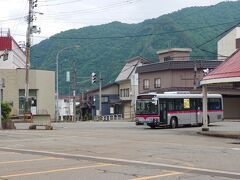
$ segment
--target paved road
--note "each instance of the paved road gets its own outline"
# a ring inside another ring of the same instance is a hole
[[[26,130],[26,124],[20,124],[16,127],[20,130],[0,131],[0,179],[94,179],[103,180],[110,179],[123,180],[132,179],[136,180],[155,179],[230,179],[240,179],[240,140],[218,138],[201,136],[196,134],[198,127],[171,129],[150,129],[142,126],[136,127],[134,123],[124,122],[80,122],[78,123],[68,123],[54,124],[55,130],[51,131],[39,130]],[[218,127],[223,128],[225,123],[218,123],[214,128]],[[235,129],[240,123],[233,125]]]

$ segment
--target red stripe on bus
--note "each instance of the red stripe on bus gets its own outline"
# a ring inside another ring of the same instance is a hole
[[[136,118],[142,118],[146,119],[150,117],[157,118],[155,117],[159,117],[159,115],[136,115]]]
[[[168,114],[174,114],[187,113],[191,113],[204,112],[201,110],[185,110],[181,111],[169,111]],[[223,110],[208,110],[208,112],[223,112]]]

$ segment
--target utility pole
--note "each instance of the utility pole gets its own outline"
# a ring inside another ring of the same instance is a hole
[[[29,10],[27,20],[28,27],[27,25],[26,43],[26,67],[25,84],[25,101],[24,118],[25,118],[28,113],[29,105],[28,101],[29,97],[29,74],[30,58],[31,39],[31,30],[33,18],[33,1],[31,0],[29,0]]]
[[[4,79],[0,79],[0,129],[2,129],[2,111],[1,107],[2,103],[2,88],[5,86]]]
[[[197,88],[197,69],[196,58],[194,61],[194,90],[198,89]]]
[[[76,121],[76,64],[74,60],[73,65],[73,121]]]
[[[27,20],[27,25],[26,42],[26,65],[25,70],[26,68],[25,85],[25,103],[24,114],[24,118],[26,118],[26,114],[28,114],[29,106],[29,77],[30,61],[30,57],[31,39],[31,35],[34,33],[40,33],[40,28],[37,28],[37,26],[33,26],[33,22],[35,18],[36,19],[34,16],[36,12],[33,11],[34,8],[37,7],[37,0],[29,0],[29,6]],[[41,14],[43,13],[38,13]]]

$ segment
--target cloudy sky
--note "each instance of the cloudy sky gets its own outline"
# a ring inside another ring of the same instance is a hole
[[[34,10],[36,13],[36,19],[33,24],[41,27],[41,34],[34,35],[33,42],[35,44],[44,39],[52,35],[62,31],[75,28],[75,29],[87,26],[103,24],[114,21],[118,21],[126,23],[136,23],[141,22],[146,19],[155,18],[164,14],[172,12],[186,7],[197,6],[202,6],[213,5],[223,1],[224,0],[38,0],[38,5]],[[21,41],[25,41],[26,27],[27,29],[25,18],[28,12],[28,0],[0,0],[1,9],[0,18],[0,24],[1,28],[10,28],[12,36],[16,39],[17,42]],[[38,14],[43,12],[43,15]]]

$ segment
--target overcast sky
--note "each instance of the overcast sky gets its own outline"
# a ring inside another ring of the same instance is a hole
[[[38,7],[34,9],[37,12],[45,13],[42,15],[36,13],[37,20],[33,23],[41,28],[41,34],[34,35],[33,42],[35,44],[44,39],[44,37],[48,37],[59,32],[74,28],[77,29],[86,26],[104,24],[114,21],[118,21],[126,23],[136,23],[144,21],[146,19],[155,18],[167,13],[169,13],[186,7],[214,5],[224,0],[38,0]],[[25,18],[23,18],[27,15],[28,9],[28,0],[0,0],[1,11],[0,14],[0,22],[1,28],[10,28],[12,36],[16,39],[17,42],[21,41],[25,41],[26,27],[27,29]]]

